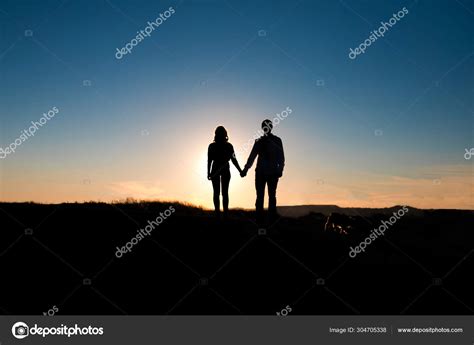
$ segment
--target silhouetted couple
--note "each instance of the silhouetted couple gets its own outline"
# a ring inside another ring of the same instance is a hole
[[[271,121],[267,119],[262,122],[263,135],[255,141],[255,142],[244,169],[241,169],[235,155],[233,147],[228,141],[228,137],[226,129],[222,126],[216,128],[215,133],[214,142],[209,145],[208,152],[208,162],[207,166],[208,178],[212,183],[214,192],[213,198],[216,214],[220,216],[220,194],[222,194],[224,216],[227,216],[229,201],[228,189],[231,175],[230,174],[229,160],[231,160],[239,172],[244,178],[258,155],[255,178],[256,198],[256,207],[257,221],[262,223],[263,217],[265,186],[267,186],[268,192],[268,207],[270,218],[277,218],[276,203],[276,191],[279,178],[282,177],[284,165],[284,154],[282,142],[280,138],[272,134],[273,125]]]

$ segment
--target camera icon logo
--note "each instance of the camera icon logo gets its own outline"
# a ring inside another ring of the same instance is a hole
[[[12,333],[14,337],[18,339],[22,339],[28,336],[29,334],[29,329],[28,325],[23,322],[16,322],[12,327]]]

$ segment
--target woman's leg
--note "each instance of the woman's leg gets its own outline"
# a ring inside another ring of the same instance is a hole
[[[228,192],[230,180],[231,175],[229,170],[225,171],[223,171],[221,175],[222,191],[223,203],[223,207],[224,213],[228,213],[229,197]]]
[[[216,214],[220,212],[220,175],[218,175],[212,177],[213,195],[213,200]]]

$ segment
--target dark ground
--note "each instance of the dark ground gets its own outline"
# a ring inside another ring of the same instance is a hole
[[[175,204],[176,212],[120,259],[115,257],[116,247],[124,245],[140,229],[171,205],[157,202],[115,204],[95,203],[48,205],[28,203],[0,203],[0,265],[1,279],[0,314],[41,314],[56,306],[60,314],[275,314],[288,306],[293,314],[474,314],[473,280],[474,256],[474,211],[440,210],[412,210],[353,260],[348,257],[349,247],[356,245],[395,210],[338,209],[339,213],[354,214],[351,219],[354,229],[346,235],[324,230],[327,208],[298,218],[283,217],[260,233],[252,212],[234,210],[227,221],[220,221],[201,209]],[[280,213],[287,214],[290,210],[282,208]]]

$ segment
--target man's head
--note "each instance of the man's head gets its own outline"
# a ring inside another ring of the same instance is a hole
[[[267,134],[271,133],[272,129],[273,129],[273,125],[271,120],[267,119],[263,121],[261,127],[262,125],[262,130],[263,130],[265,134]]]

